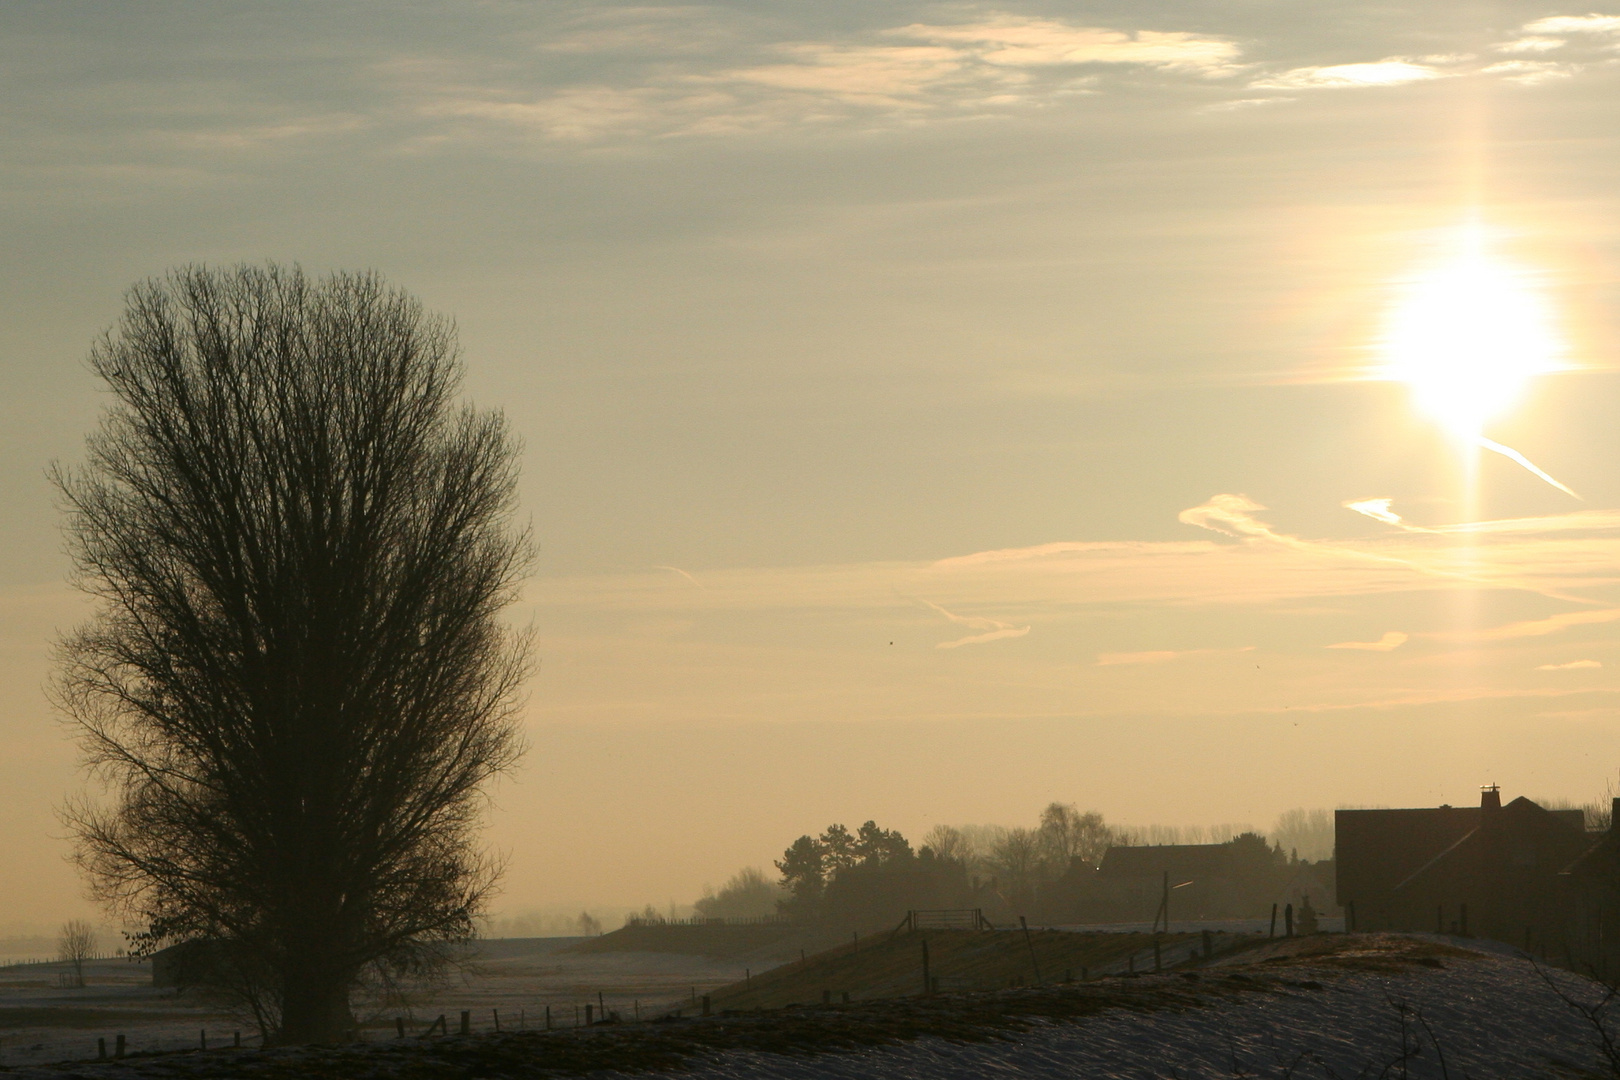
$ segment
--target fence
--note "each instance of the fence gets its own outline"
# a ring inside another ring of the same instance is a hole
[[[12,957],[0,956],[0,969],[16,967],[34,967],[52,965],[64,965],[72,962],[57,956],[47,957]],[[110,953],[94,953],[83,958],[84,962],[101,961],[125,958],[126,954],[123,950]]]
[[[388,1042],[495,1032],[554,1032],[559,1036],[604,1024],[638,1023],[672,1016],[710,1016],[710,994],[692,986],[690,1001],[665,999],[656,1004],[628,995],[599,992],[593,997],[531,1001],[525,1005],[478,1009],[449,1008],[424,1014],[389,1015],[384,1010],[347,1033],[346,1039],[358,1042]],[[190,1021],[174,1018],[153,1026],[134,1026],[104,1034],[91,1032],[18,1043],[0,1037],[0,1071],[33,1065],[113,1060],[131,1055],[191,1050],[227,1050],[261,1045],[257,1032],[193,1027]]]
[[[968,909],[915,909],[910,911],[897,929],[914,930],[932,929],[941,930],[966,930],[995,929],[984,916],[980,908]]]
[[[628,927],[653,926],[719,926],[791,925],[794,921],[791,916],[778,914],[754,916],[706,917],[679,918],[653,917],[631,914],[626,917],[624,925]]]

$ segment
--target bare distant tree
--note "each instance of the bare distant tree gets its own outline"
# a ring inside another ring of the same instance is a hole
[[[788,894],[782,887],[768,880],[759,868],[750,866],[741,869],[729,879],[717,894],[706,888],[705,894],[693,905],[697,914],[706,918],[747,917],[775,914],[779,901],[786,899]]]
[[[1075,859],[1088,866],[1096,866],[1114,841],[1114,832],[1106,825],[1103,815],[1096,811],[1080,812],[1074,805],[1052,802],[1042,812],[1038,831],[1044,858],[1048,865],[1047,872],[1054,877],[1061,876]]]
[[[96,934],[92,925],[84,920],[74,919],[64,923],[58,936],[58,960],[72,965],[74,986],[81,987],[85,986],[84,963],[94,956],[96,945]]]
[[[452,326],[373,274],[338,274],[318,281],[275,267],[183,271],[132,288],[123,320],[94,347],[89,364],[111,391],[111,405],[80,469],[56,469],[79,586],[101,601],[98,616],[62,643],[58,696],[111,798],[74,803],[64,811],[97,894],[146,926],[137,949],[203,940],[215,975],[246,999],[267,1038],[288,1042],[335,1042],[352,1026],[349,993],[362,979],[385,981],[432,964],[447,944],[468,937],[498,869],[474,844],[484,785],[520,754],[513,710],[527,667],[527,638],[506,628],[499,613],[516,595],[532,549],[526,533],[512,529],[517,455],[501,416],[454,405],[460,372]]]
[[[976,857],[975,847],[967,835],[961,830],[952,826],[936,823],[923,838],[923,845],[932,851],[937,858],[951,860],[970,866]]]
[[[1042,876],[1040,836],[1037,831],[1020,827],[1008,829],[992,850],[989,863],[998,877],[1003,895],[1016,906],[1031,903]]]
[[[1335,816],[1330,810],[1297,808],[1283,812],[1278,818],[1269,838],[1285,852],[1297,852],[1300,858],[1313,861],[1333,857],[1335,842]]]

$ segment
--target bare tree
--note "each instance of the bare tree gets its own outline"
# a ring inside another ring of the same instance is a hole
[[[63,924],[58,936],[58,959],[72,966],[74,986],[85,987],[84,963],[95,955],[96,935],[94,928],[87,920],[75,919]]]
[[[79,586],[101,601],[96,618],[61,643],[57,695],[109,797],[71,803],[64,812],[97,895],[146,926],[136,951],[180,941],[204,942],[214,976],[246,1000],[269,1040],[335,1042],[351,1027],[350,989],[381,971],[391,978],[433,965],[449,943],[468,938],[499,868],[473,842],[484,786],[520,754],[514,711],[528,667],[527,636],[509,631],[498,615],[516,595],[531,554],[527,533],[513,529],[517,455],[501,416],[454,406],[460,371],[452,326],[372,274],[340,274],[316,281],[275,267],[183,270],[132,288],[123,320],[93,348],[89,364],[111,389],[112,403],[80,469],[55,469]]]
[[[1297,852],[1300,857],[1309,861],[1331,858],[1334,852],[1335,834],[1335,820],[1333,812],[1325,809],[1296,808],[1283,812],[1278,818],[1273,828],[1270,839],[1286,851]]]
[[[1034,830],[1017,827],[1008,830],[991,852],[990,863],[999,878],[1004,896],[1016,906],[1033,902],[1035,891],[1041,880],[1041,851],[1039,834]]]
[[[704,896],[693,905],[697,915],[707,918],[748,917],[775,914],[779,903],[789,895],[780,885],[767,879],[763,871],[750,865],[741,869],[729,879],[717,894],[706,887]]]
[[[1044,859],[1047,864],[1047,873],[1054,877],[1062,876],[1076,858],[1085,866],[1096,866],[1114,841],[1113,831],[1106,825],[1103,815],[1096,811],[1079,812],[1073,804],[1052,802],[1042,811],[1038,830]]]
[[[973,843],[963,831],[955,827],[936,823],[923,838],[923,845],[932,850],[937,858],[953,860],[969,866],[977,856]]]

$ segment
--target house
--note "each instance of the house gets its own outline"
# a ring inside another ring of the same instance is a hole
[[[1563,937],[1570,910],[1569,879],[1560,874],[1592,846],[1581,810],[1549,810],[1522,796],[1503,807],[1497,786],[1483,788],[1479,806],[1375,810],[1340,810],[1336,814],[1337,896],[1352,929],[1424,930],[1487,937],[1516,944]]]
[[[1605,982],[1620,974],[1620,833],[1615,829],[1620,820],[1620,797],[1612,800],[1609,830],[1560,873],[1567,884],[1568,911],[1563,942],[1550,938],[1530,941],[1529,948],[1544,955],[1556,955],[1561,944],[1566,962],[1582,970],[1592,969]]]
[[[1146,922],[1154,919],[1168,884],[1170,916],[1173,920],[1265,918],[1274,903],[1301,903],[1305,895],[1314,895],[1319,907],[1331,891],[1333,868],[1330,860],[1313,864],[1293,861],[1258,835],[1246,834],[1222,844],[1118,846],[1109,848],[1096,869],[1077,864],[1042,894],[1043,911],[1050,922]]]

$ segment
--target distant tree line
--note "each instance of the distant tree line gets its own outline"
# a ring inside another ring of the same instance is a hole
[[[773,901],[777,909],[808,921],[859,927],[879,924],[912,908],[978,907],[994,920],[1028,914],[1060,922],[1076,907],[1109,848],[1168,843],[1217,843],[1231,848],[1230,860],[1267,886],[1300,860],[1300,850],[1318,859],[1332,856],[1333,819],[1330,810],[1292,810],[1280,817],[1272,841],[1246,826],[1216,826],[1212,828],[1112,827],[1100,812],[1054,801],[1043,809],[1034,827],[936,825],[915,850],[905,836],[869,820],[852,832],[840,823],[797,838],[774,864],[781,877],[775,888],[754,868],[739,873],[723,890],[698,901],[698,912],[717,916],[762,914]]]

